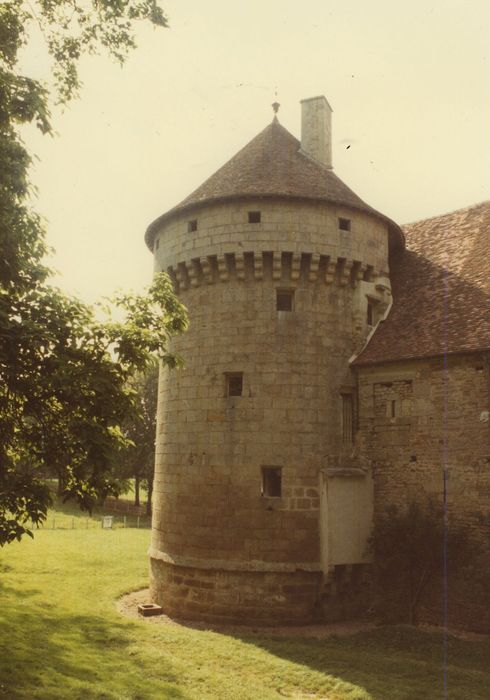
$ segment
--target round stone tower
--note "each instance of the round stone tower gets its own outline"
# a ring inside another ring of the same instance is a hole
[[[311,620],[318,610],[320,587],[334,569],[365,562],[364,544],[370,516],[369,473],[355,457],[355,387],[348,363],[390,304],[388,253],[404,243],[398,226],[367,205],[331,172],[331,110],[324,96],[302,101],[302,143],[280,125],[277,118],[189,197],[150,225],[145,238],[155,257],[155,268],[170,273],[179,297],[189,310],[190,330],[173,341],[173,348],[184,357],[185,369],[160,372],[151,562],[151,596],[169,615],[213,621],[261,623],[297,623]]]

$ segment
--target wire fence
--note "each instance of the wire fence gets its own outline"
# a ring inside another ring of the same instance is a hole
[[[95,515],[90,517],[74,516],[58,512],[54,514],[49,514],[47,519],[42,524],[38,525],[31,523],[27,526],[32,530],[78,530],[82,529],[86,530],[93,529],[148,528],[151,526],[151,518],[147,516],[133,515]]]

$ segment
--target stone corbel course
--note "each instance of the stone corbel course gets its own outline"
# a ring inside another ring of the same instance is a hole
[[[356,287],[360,280],[368,281],[378,274],[371,267],[361,261],[311,253],[293,253],[286,251],[271,251],[270,253],[264,252],[231,253],[202,257],[180,262],[175,266],[168,266],[167,271],[172,280],[177,292],[207,284],[227,281],[233,277],[239,280],[244,280],[248,277],[259,281],[268,275],[275,281],[281,281],[286,284],[295,284],[302,278],[309,283]]]

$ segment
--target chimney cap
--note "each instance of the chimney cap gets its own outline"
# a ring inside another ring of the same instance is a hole
[[[333,113],[333,109],[324,95],[319,95],[314,97],[306,98],[300,100],[300,103],[304,103],[312,101],[324,100],[327,105]]]

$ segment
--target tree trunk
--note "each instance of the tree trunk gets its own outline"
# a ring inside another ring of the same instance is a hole
[[[58,470],[58,474],[57,494],[60,498],[63,493],[65,487],[65,483],[64,474],[62,470]]]
[[[153,482],[153,478],[149,479],[148,480],[148,489],[147,494],[146,511],[146,515],[151,516],[152,512],[152,502]]]
[[[140,503],[140,477],[136,475],[134,485],[134,505],[139,507]]]

